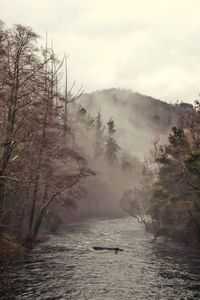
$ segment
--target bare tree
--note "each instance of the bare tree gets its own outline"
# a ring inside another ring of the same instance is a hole
[[[23,129],[30,115],[31,108],[37,98],[38,86],[36,83],[38,74],[43,70],[47,62],[46,60],[42,62],[37,55],[38,50],[35,45],[38,38],[37,34],[33,32],[30,28],[19,25],[15,25],[12,29],[5,30],[2,44],[3,54],[0,58],[1,72],[1,101],[4,112],[4,119],[3,124],[1,124],[3,136],[0,147],[1,147],[0,170],[0,219],[3,214],[3,208],[5,189],[7,177],[9,177],[9,170],[10,166],[15,159],[19,159],[28,138],[31,133],[29,131],[25,132]]]
[[[135,188],[134,190],[129,190],[125,192],[121,200],[121,205],[123,210],[130,214],[132,216],[137,219],[138,222],[144,224],[146,229],[148,229],[148,223],[145,214],[145,209],[143,203],[144,199],[143,198],[144,196],[142,191],[138,189]]]
[[[70,133],[70,129],[68,117],[69,112],[68,109],[69,104],[70,104],[76,101],[82,96],[83,92],[83,85],[76,91],[74,93],[75,81],[72,85],[68,90],[68,59],[69,55],[67,56],[65,55],[65,94],[64,98],[62,97],[60,99],[64,101],[64,107],[63,126],[63,133],[65,138],[66,146],[67,144],[67,136],[69,131]]]

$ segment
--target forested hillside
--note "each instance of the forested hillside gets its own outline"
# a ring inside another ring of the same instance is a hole
[[[38,46],[39,36],[30,28],[15,24],[12,28],[6,28],[1,23],[0,40],[0,153],[0,235],[2,239],[5,233],[14,236],[20,241],[29,245],[33,243],[40,229],[55,232],[60,225],[86,218],[124,216],[128,211],[148,228],[145,215],[149,214],[163,222],[163,215],[158,214],[154,195],[152,205],[148,196],[152,194],[152,185],[155,181],[155,167],[152,167],[147,158],[152,147],[152,141],[159,136],[165,140],[172,126],[179,126],[181,118],[185,113],[190,114],[194,113],[198,114],[198,110],[194,111],[191,105],[183,104],[172,105],[128,90],[118,89],[103,90],[89,94],[85,93],[81,87],[69,86],[67,64],[69,59],[65,56],[60,59],[55,54],[53,48],[48,46],[48,40],[41,50]],[[198,170],[193,165],[194,155],[188,148],[185,162],[188,172],[193,175],[190,187],[194,185],[193,192],[199,193],[192,180],[198,180]],[[164,159],[169,147],[158,148],[159,154]],[[182,131],[174,131],[174,136],[170,135],[171,140],[179,137],[183,140]],[[161,180],[161,174],[167,174],[165,169],[159,165],[159,172],[156,178]],[[194,213],[190,211],[193,224],[196,224]],[[155,185],[165,185],[158,181]],[[164,210],[159,206],[165,218]],[[169,156],[175,155],[176,149]],[[156,157],[156,162],[161,159]]]
[[[117,125],[118,129],[117,135],[120,142],[124,148],[142,158],[149,155],[150,144],[155,137],[161,137],[165,138],[171,129],[171,127],[177,124],[178,117],[182,110],[192,109],[192,105],[185,103],[170,104],[151,97],[139,94],[130,90],[111,88],[113,89],[97,91],[89,94],[82,95],[82,101],[90,112],[95,112],[97,107],[101,110],[103,119],[106,120],[111,115],[114,119]]]

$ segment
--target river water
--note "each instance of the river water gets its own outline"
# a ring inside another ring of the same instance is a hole
[[[151,243],[152,235],[144,232],[143,226],[130,218],[126,219],[102,220],[92,220],[70,225],[63,229],[55,236],[51,236],[47,242],[40,244],[30,252],[1,265],[0,276],[0,299],[26,299],[37,300],[54,299],[85,300],[96,300],[157,299],[200,299],[200,253],[188,249],[155,243]],[[113,251],[96,251],[91,248],[95,246],[121,247],[125,250],[117,254]]]

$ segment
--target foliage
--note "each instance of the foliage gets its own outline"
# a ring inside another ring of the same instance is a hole
[[[2,239],[1,237],[0,250],[0,256],[1,258],[5,258],[5,257],[13,255],[17,255],[24,250],[23,248],[16,239],[16,238],[7,234],[3,234]]]
[[[199,109],[199,105],[197,102],[197,106],[192,110],[187,110],[179,119],[179,127],[173,127],[172,131],[169,135],[168,143],[164,145],[156,146],[159,151],[154,151],[155,162],[159,162],[156,182],[150,190],[151,196],[149,203],[149,212],[153,218],[156,218],[159,222],[161,228],[169,228],[170,235],[173,236],[177,230],[183,233],[184,238],[184,242],[192,244],[199,243],[200,241],[200,205],[199,201],[200,191],[200,155],[199,130],[200,126]]]
[[[114,120],[111,118],[107,123],[108,130],[108,134],[106,140],[106,156],[109,163],[112,164],[117,161],[117,154],[120,148],[116,141],[114,137],[115,132],[116,132]]]
[[[185,136],[183,128],[178,128],[174,126],[173,128],[172,126],[172,133],[169,134],[169,142],[174,146],[183,145],[185,141]]]
[[[200,173],[200,150],[199,150],[192,152],[188,153],[188,155],[185,161],[185,164],[188,170],[192,173],[199,175]]]
[[[158,151],[157,156],[155,158],[155,162],[157,163],[164,164],[168,162],[166,150],[163,145],[160,145]]]

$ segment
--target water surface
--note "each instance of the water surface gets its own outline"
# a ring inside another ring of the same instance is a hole
[[[39,245],[29,253],[1,265],[0,282],[0,299],[14,299],[23,300],[36,299],[40,300],[51,299],[88,300],[97,300],[156,299],[200,299],[200,254],[192,250],[179,247],[166,246],[156,243],[151,243],[152,236],[144,232],[143,226],[130,218],[126,219],[102,220],[92,220],[70,225],[63,229],[55,236],[51,236],[48,241]],[[112,251],[93,251],[92,246],[120,247],[125,250],[116,254]]]

